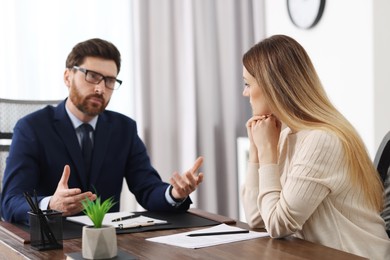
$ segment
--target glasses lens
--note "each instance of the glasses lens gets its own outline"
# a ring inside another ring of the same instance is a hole
[[[115,78],[105,78],[105,82],[106,86],[107,87],[111,89],[115,89],[117,87],[116,84],[117,83]]]
[[[87,71],[86,74],[86,81],[87,81],[94,84],[98,84],[102,81],[103,77],[103,76],[99,74],[92,71]]]

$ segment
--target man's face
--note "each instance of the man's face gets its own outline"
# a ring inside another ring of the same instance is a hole
[[[104,111],[110,100],[113,90],[108,88],[106,88],[104,79],[98,84],[91,83],[86,81],[86,74],[82,71],[74,69],[68,69],[65,73],[65,82],[69,90],[69,99],[78,110],[88,117],[93,117]],[[109,60],[93,57],[88,57],[77,67],[87,70],[98,73],[106,77],[111,77],[115,78],[117,75],[117,68],[115,63],[113,60]]]

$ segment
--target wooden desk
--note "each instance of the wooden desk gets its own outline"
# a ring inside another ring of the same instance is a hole
[[[184,232],[200,228],[184,228],[186,229],[166,230],[117,235],[118,247],[134,255],[140,259],[158,259],[163,260],[168,259],[172,260],[197,259],[284,259],[328,259],[330,260],[365,259],[360,257],[292,237],[284,239],[272,239],[268,237],[197,249],[186,249],[148,241],[144,240],[147,238]],[[23,244],[22,242],[0,230],[0,259],[66,259],[65,253],[81,251],[81,239],[63,240],[63,250],[40,251],[36,251],[31,248],[29,244]],[[247,224],[239,222],[234,225],[241,227],[248,228]]]

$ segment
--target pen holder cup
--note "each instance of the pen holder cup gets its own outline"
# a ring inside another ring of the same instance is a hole
[[[36,250],[42,251],[44,250],[59,249],[63,248],[62,239],[63,241],[62,213],[58,211],[52,210],[45,210],[37,214],[32,212],[28,212],[29,216],[30,226],[30,235],[31,247]]]

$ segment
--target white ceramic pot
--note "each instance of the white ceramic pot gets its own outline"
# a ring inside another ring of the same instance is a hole
[[[101,228],[95,228],[92,226],[84,226],[82,232],[82,254],[83,258],[88,259],[103,259],[112,258],[117,256],[117,244],[116,231],[114,226],[104,226]]]

